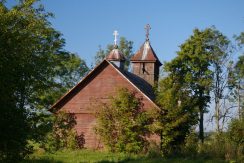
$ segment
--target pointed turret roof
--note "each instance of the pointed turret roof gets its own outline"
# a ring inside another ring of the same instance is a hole
[[[150,44],[149,40],[146,40],[144,43],[131,59],[132,62],[158,62],[160,65],[161,67],[162,64],[158,58]]]
[[[122,52],[120,51],[119,50],[116,46],[114,48],[109,54],[106,58],[108,61],[124,61],[125,59],[125,58]]]

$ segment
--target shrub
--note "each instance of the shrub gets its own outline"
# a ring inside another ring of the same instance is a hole
[[[100,136],[102,141],[109,151],[115,152],[138,153],[142,151],[147,147],[148,143],[146,136],[150,134],[149,127],[152,120],[147,112],[142,110],[143,105],[140,98],[137,98],[135,94],[124,88],[118,90],[116,95],[110,98],[108,103],[104,103],[100,102],[96,103],[96,108],[98,108],[96,111],[97,124],[95,128],[96,133]]]
[[[244,159],[244,117],[243,117],[239,119],[233,119],[229,125],[227,133],[228,138],[230,143],[229,142],[229,146],[231,147],[231,150],[228,150],[226,154],[227,159],[233,159],[237,161],[243,161]]]
[[[185,139],[185,143],[183,147],[182,146],[182,150],[181,153],[185,156],[195,157],[198,153],[198,145],[199,147],[198,140],[199,142],[198,137],[198,136],[196,132],[192,130],[189,134],[188,133]]]
[[[56,151],[62,149],[80,149],[84,147],[85,142],[84,135],[83,133],[79,134],[75,131],[74,127],[76,123],[74,114],[62,112],[58,112],[54,117],[53,123],[52,132],[48,133],[46,137],[46,141],[43,144],[44,149],[48,151]]]

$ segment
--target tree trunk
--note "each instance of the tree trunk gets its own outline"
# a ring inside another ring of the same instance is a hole
[[[218,97],[216,97],[217,99],[215,101],[215,112],[216,124],[218,134],[220,131],[220,123],[219,125],[220,117],[220,113],[219,102],[220,104]]]
[[[200,123],[199,124],[199,138],[201,141],[201,143],[204,143],[204,122],[203,124],[204,120],[204,110],[202,106],[200,106],[199,109],[200,116],[199,119]]]
[[[242,115],[241,111],[240,98],[240,81],[238,81],[238,86],[237,90],[238,98],[238,109],[239,119],[241,119]]]

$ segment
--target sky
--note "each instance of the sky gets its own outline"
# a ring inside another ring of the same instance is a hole
[[[175,57],[180,45],[191,35],[194,28],[204,29],[208,27],[214,26],[231,40],[234,34],[239,35],[244,29],[244,0],[155,0],[40,0],[46,10],[53,13],[56,16],[50,20],[54,28],[61,32],[66,42],[65,49],[72,52],[77,53],[80,57],[86,61],[89,67],[94,62],[94,58],[99,46],[106,48],[107,44],[113,44],[113,31],[117,30],[121,36],[126,37],[126,39],[134,42],[134,47],[133,51],[136,52],[145,40],[145,25],[149,23],[151,27],[150,34],[150,41],[153,48],[159,58],[162,62],[169,61]],[[10,4],[15,2],[15,0],[7,0]]]
[[[191,35],[194,28],[198,28],[202,29],[213,26],[213,25],[224,34],[232,40],[233,34],[238,34],[244,30],[244,0],[155,0],[82,0],[41,0],[47,11],[54,13],[55,18],[50,20],[55,29],[61,32],[66,41],[66,50],[76,53],[87,62],[89,67],[94,60],[94,56],[98,50],[99,45],[106,49],[106,44],[112,44],[114,39],[112,34],[114,30],[118,30],[119,34],[129,40],[134,42],[134,47],[133,51],[136,52],[145,40],[145,25],[149,23],[151,27],[150,36],[151,45],[161,61],[169,61],[175,57],[180,45]]]

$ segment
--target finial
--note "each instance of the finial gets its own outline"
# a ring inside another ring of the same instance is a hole
[[[114,47],[117,47],[117,38],[119,34],[117,30],[116,29],[113,33],[114,37]]]
[[[150,40],[149,39],[149,31],[151,28],[149,24],[148,23],[145,27],[146,33],[146,41]]]

